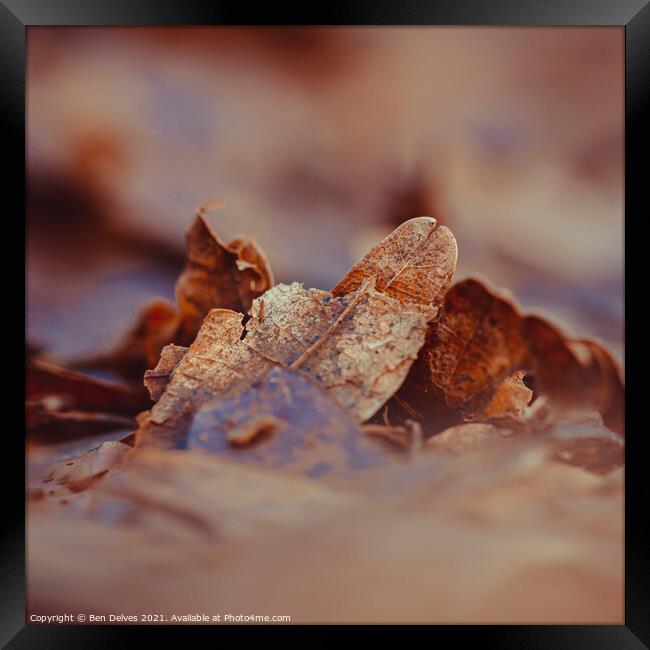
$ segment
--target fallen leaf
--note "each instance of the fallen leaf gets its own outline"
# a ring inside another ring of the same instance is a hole
[[[49,405],[52,400],[26,401],[26,426],[29,438],[40,442],[47,441],[54,441],[59,442],[73,438],[89,436],[100,432],[113,431],[121,429],[133,428],[135,423],[133,419],[108,413],[78,411],[70,410],[60,410]]]
[[[424,340],[424,333],[433,309],[419,305],[402,304],[375,290],[370,282],[345,297],[334,298],[329,292],[314,289],[306,290],[298,283],[275,286],[254,302],[244,329],[241,314],[223,309],[212,310],[188,352],[178,364],[163,395],[152,409],[150,417],[140,429],[141,438],[170,444],[169,435],[178,443],[193,414],[199,406],[214,397],[224,396],[230,390],[245,390],[276,366],[302,370],[327,389],[341,407],[361,422],[370,418],[401,385]],[[169,429],[165,436],[160,427]]]
[[[485,408],[481,416],[491,420],[513,420],[518,421],[522,419],[526,408],[532,399],[533,392],[523,381],[525,372],[519,371],[512,376],[508,377],[499,384],[495,390],[490,401]]]
[[[146,371],[144,375],[144,384],[148,391],[153,402],[158,401],[164,392],[169,382],[171,374],[188,351],[188,348],[171,344],[164,347],[160,354],[158,362],[155,368]]]
[[[220,455],[232,461],[284,470],[327,481],[345,479],[358,471],[385,466],[390,461],[382,450],[362,436],[358,425],[350,415],[343,411],[332,396],[307,375],[276,366],[265,376],[254,382],[248,390],[203,405],[194,417],[187,441],[187,447]]]
[[[68,459],[55,464],[50,467],[40,485],[30,487],[44,489],[49,495],[59,496],[64,489],[70,492],[80,492],[85,490],[123,460],[124,455],[133,449],[130,445],[117,441],[108,441],[103,443],[97,448],[89,451],[76,458]]]
[[[122,384],[100,380],[90,376],[63,368],[38,360],[30,360],[27,364],[26,392],[29,400],[33,401],[54,396],[61,398],[69,409],[131,416],[148,407],[151,403],[143,388],[136,388]]]
[[[452,232],[444,226],[437,227],[437,221],[430,217],[418,217],[404,222],[350,269],[331,292],[336,296],[342,296],[358,289],[365,279],[376,278],[376,289],[403,303],[428,305],[434,308],[432,318],[436,315],[455,270],[457,258],[457,244]]]
[[[246,242],[239,237],[229,244],[222,242],[203,217],[203,211],[199,209],[195,220],[187,235],[187,263],[176,284],[176,295],[180,313],[180,324],[172,342],[182,345],[189,345],[194,339],[205,316],[212,308],[222,308],[245,313],[250,309],[253,300],[273,285],[273,276],[267,260],[263,252],[253,240]]]
[[[392,402],[393,411],[401,409],[411,417],[417,416],[431,435],[466,418],[488,417],[498,405],[493,402],[498,389],[506,390],[502,383],[517,372],[532,374],[537,396],[544,396],[555,413],[576,410],[595,410],[601,413],[607,426],[623,436],[624,388],[618,364],[600,344],[590,341],[568,339],[553,325],[538,316],[524,316],[509,297],[490,290],[478,280],[468,279],[456,284],[448,291],[437,321],[430,325],[425,343],[404,384]]]
[[[273,274],[265,254],[255,241],[239,237],[228,243],[223,242],[212,229],[204,218],[205,213],[219,206],[221,202],[211,202],[197,209],[196,217],[187,234],[186,263],[176,283],[176,295],[178,309],[163,299],[154,300],[139,313],[135,324],[124,336],[114,349],[106,353],[77,361],[72,365],[78,369],[95,368],[108,368],[129,379],[140,379],[145,370],[156,365],[162,350],[168,343],[186,347],[194,340],[204,318],[212,308],[223,308],[244,312],[250,310],[252,300],[274,285]]]

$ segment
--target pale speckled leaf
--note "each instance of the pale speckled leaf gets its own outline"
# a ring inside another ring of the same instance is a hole
[[[178,365],[164,394],[152,409],[150,419],[141,427],[139,439],[151,443],[167,438],[157,427],[166,427],[177,445],[193,412],[202,404],[231,390],[244,390],[276,365],[302,370],[327,389],[341,407],[359,421],[368,420],[401,385],[424,340],[426,325],[432,313],[431,308],[419,305],[403,304],[375,290],[371,283],[344,297],[333,297],[329,292],[313,289],[307,290],[297,283],[275,286],[254,302],[245,331],[241,325],[242,315],[228,310],[214,310],[207,316],[195,341]]]

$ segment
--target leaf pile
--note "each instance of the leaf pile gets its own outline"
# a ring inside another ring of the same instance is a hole
[[[593,547],[594,558],[572,557],[570,548],[584,548],[591,529],[579,519],[602,503],[616,513],[624,444],[624,387],[620,368],[611,354],[596,341],[571,338],[544,318],[523,313],[510,297],[473,278],[452,284],[458,252],[453,232],[426,216],[406,221],[356,263],[330,291],[283,283],[274,286],[272,273],[261,248],[240,238],[225,245],[209,227],[201,210],[189,231],[187,263],[176,284],[177,308],[157,299],[144,308],[131,331],[112,353],[87,362],[89,371],[112,369],[133,382],[115,382],[52,365],[39,351],[30,353],[27,363],[27,421],[30,440],[39,450],[39,480],[32,464],[29,481],[31,597],[39,611],[73,609],[83,602],[111,612],[106,593],[124,593],[129,605],[146,602],[166,613],[190,603],[199,610],[203,593],[225,609],[248,602],[272,567],[301,565],[301,576],[328,583],[320,552],[337,568],[338,587],[323,591],[320,614],[303,598],[287,595],[286,606],[307,620],[341,618],[339,593],[358,592],[360,606],[347,614],[384,620],[400,603],[381,604],[385,589],[368,594],[366,575],[375,584],[418,582],[419,594],[430,594],[444,622],[470,615],[491,622],[520,602],[512,595],[530,580],[526,569],[538,562],[556,578],[543,584],[547,600],[557,580],[564,580],[592,616],[589,586],[542,557],[554,534],[567,534],[561,561],[586,570],[613,591],[617,591],[616,526]],[[478,569],[480,597],[451,600],[435,589],[442,571],[453,584],[464,579],[452,567],[485,555],[490,570]],[[424,619],[426,606],[410,606],[400,620]],[[521,609],[526,620],[537,620],[533,608]],[[85,446],[65,440],[86,436]],[[560,500],[563,508],[548,507],[548,500]],[[500,547],[489,547],[498,530]],[[62,586],[53,597],[51,584]]]
[[[218,402],[256,388],[275,367],[305,373],[360,424],[370,421],[401,427],[407,420],[418,421],[427,437],[463,421],[502,422],[519,429],[546,429],[559,417],[582,411],[599,411],[608,427],[623,435],[623,386],[618,365],[604,347],[596,342],[570,339],[544,318],[523,315],[513,301],[471,278],[450,286],[458,253],[452,231],[423,216],[404,223],[349,270],[330,293],[293,284],[276,286],[255,299],[248,313],[227,309],[210,310],[189,349],[174,345],[164,348],[157,366],[145,374],[145,382],[156,404],[137,432],[138,444],[183,447],[191,420],[206,402]],[[249,419],[273,415],[272,405],[250,404]]]
[[[178,308],[156,300],[141,313],[134,328],[110,359],[119,369],[137,368],[145,361],[156,366],[144,373],[144,383],[155,406],[139,417],[135,440],[138,446],[186,447],[192,423],[212,413],[209,450],[231,448],[233,429],[239,429],[243,448],[266,426],[266,438],[279,436],[277,418],[292,420],[284,434],[284,454],[299,437],[310,438],[312,426],[295,411],[279,413],[267,389],[279,381],[286,396],[299,389],[302,410],[318,415],[329,398],[329,410],[351,418],[350,427],[369,423],[379,438],[399,437],[416,423],[427,438],[464,421],[496,423],[521,431],[547,430],[558,418],[585,411],[599,411],[606,426],[622,435],[624,391],[619,367],[607,350],[595,341],[569,339],[558,328],[540,317],[524,315],[510,298],[471,278],[451,285],[458,253],[452,232],[429,217],[413,218],[400,226],[347,272],[331,292],[304,288],[299,283],[273,285],[273,276],[264,254],[254,242],[239,238],[225,245],[212,230],[203,216],[209,205],[199,210],[187,238],[187,263],[176,284]],[[52,368],[30,359],[28,421],[32,430],[74,428],[84,424],[95,430],[120,424],[115,415],[132,416],[146,405],[137,389],[113,386],[60,369],[52,385]],[[80,416],[77,410],[60,411],[42,398],[57,396],[70,408],[70,393],[92,413]],[[223,409],[237,408],[237,417],[224,423]],[[105,409],[107,394],[119,403]],[[332,422],[320,422],[318,428],[325,430]],[[190,436],[189,446],[197,445],[196,436]],[[350,428],[339,421],[341,432]]]

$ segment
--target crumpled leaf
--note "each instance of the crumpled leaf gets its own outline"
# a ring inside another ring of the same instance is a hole
[[[172,343],[185,347],[194,340],[204,318],[212,308],[224,308],[245,313],[251,308],[252,300],[274,285],[273,274],[265,254],[253,239],[247,240],[240,236],[229,243],[223,242],[205,220],[205,213],[220,206],[220,202],[212,202],[197,209],[195,219],[187,234],[187,261],[176,283],[177,308],[164,300],[154,300],[139,313],[135,324],[125,335],[115,348],[107,353],[75,362],[78,368],[107,367],[129,379],[139,379],[147,368],[155,367],[164,346]]]
[[[340,406],[361,422],[371,417],[402,383],[424,340],[426,325],[431,317],[432,308],[420,305],[402,304],[377,290],[368,281],[358,290],[344,297],[334,297],[329,292],[313,289],[307,290],[297,283],[276,286],[255,301],[244,330],[241,314],[223,309],[212,310],[206,318],[196,339],[175,369],[165,392],[140,430],[149,441],[169,439],[157,426],[167,427],[169,435],[178,438],[199,406],[214,397],[223,396],[230,390],[245,390],[277,365],[294,370],[299,368],[327,389]]]
[[[385,466],[389,460],[383,450],[362,436],[359,426],[349,414],[343,411],[331,395],[309,377],[300,372],[275,367],[265,376],[253,383],[249,390],[203,404],[194,417],[187,441],[187,448],[215,453],[231,461],[285,470],[326,481],[335,481],[361,470]]]
[[[403,409],[409,417],[418,417],[432,434],[467,418],[486,417],[497,390],[507,378],[520,371],[532,375],[538,399],[543,396],[548,402],[550,411],[595,410],[601,413],[607,427],[623,435],[624,388],[618,364],[601,345],[593,341],[567,339],[556,327],[539,317],[522,315],[510,298],[492,291],[479,281],[468,279],[456,284],[448,291],[438,319],[428,329],[426,342],[407,379],[392,404],[393,410]]]
[[[29,400],[33,401],[54,396],[60,398],[68,409],[117,414],[131,416],[150,406],[151,402],[143,388],[136,388],[113,382],[103,381],[87,375],[59,367],[40,360],[32,359],[27,362],[26,392]]]
[[[153,401],[158,401],[164,392],[168,384],[171,374],[187,352],[189,348],[171,344],[164,347],[161,353],[156,367],[145,372],[144,377],[144,384],[148,391],[150,396]]]
[[[135,423],[133,419],[109,413],[76,411],[63,409],[64,401],[58,398],[46,398],[26,402],[26,427],[30,439],[42,442],[47,441],[54,441],[58,442],[69,439],[88,436],[96,433],[129,428],[133,428]]]
[[[179,345],[189,345],[194,339],[205,316],[212,308],[222,308],[245,313],[250,309],[253,300],[273,285],[273,276],[265,255],[253,240],[246,242],[240,237],[227,244],[220,240],[204,218],[203,210],[199,209],[195,220],[187,235],[187,263],[176,284],[176,294],[180,315],[179,327],[172,341]]]
[[[331,292],[336,296],[342,296],[358,289],[365,279],[376,278],[376,289],[403,303],[409,303],[432,306],[434,309],[432,318],[436,315],[455,270],[457,258],[457,244],[452,232],[445,226],[437,227],[436,219],[429,217],[418,217],[404,222],[350,269]]]
[[[483,411],[482,416],[491,420],[511,420],[518,421],[523,418],[525,411],[533,396],[533,392],[523,381],[525,372],[519,371],[512,376],[508,377],[499,384],[495,390],[489,402]]]

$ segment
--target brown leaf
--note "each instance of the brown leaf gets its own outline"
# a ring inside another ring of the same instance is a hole
[[[133,429],[135,423],[133,419],[108,413],[60,410],[60,405],[54,406],[50,403],[54,400],[48,398],[40,400],[26,402],[26,426],[30,439],[41,442],[48,441],[54,441],[58,442],[69,439],[88,436],[101,432],[113,431],[121,429]]]
[[[618,365],[607,351],[595,341],[571,341],[554,326],[539,317],[522,315],[510,298],[490,290],[477,280],[468,279],[453,286],[448,292],[438,320],[429,326],[426,342],[404,385],[394,399],[393,408],[401,408],[412,416],[417,413],[430,433],[441,430],[466,417],[489,416],[490,403],[503,381],[516,372],[523,371],[532,374],[537,394],[546,397],[554,411],[577,410],[597,410],[603,415],[606,425],[623,435],[624,389]]]
[[[204,318],[212,308],[225,308],[245,313],[249,310],[253,299],[261,294],[273,285],[273,275],[266,256],[254,240],[247,241],[240,237],[227,244],[220,239],[204,218],[204,213],[218,206],[217,202],[201,207],[187,235],[187,251],[186,264],[176,283],[176,294],[178,309],[164,300],[154,300],[140,312],[133,327],[125,335],[120,343],[111,352],[79,361],[74,365],[79,368],[108,367],[126,378],[139,380],[146,369],[155,366],[164,346],[173,343],[186,347],[194,340]]]
[[[59,462],[51,466],[40,486],[31,486],[46,490],[49,495],[60,495],[62,489],[72,492],[80,492],[85,490],[110,470],[121,462],[125,454],[133,449],[130,445],[117,441],[108,441],[103,443],[97,448],[89,451],[78,457]]]
[[[402,302],[432,306],[436,315],[455,270],[457,258],[457,245],[452,232],[444,226],[437,227],[437,221],[430,217],[418,217],[404,222],[349,270],[332,291],[335,296],[342,296],[358,289],[365,279],[376,278],[376,289]]]
[[[189,345],[194,339],[205,316],[212,308],[222,308],[245,313],[250,309],[253,300],[273,285],[272,272],[264,254],[254,241],[246,242],[240,238],[228,244],[222,242],[203,217],[203,213],[199,210],[196,218],[187,235],[187,263],[176,284],[176,295],[180,313],[180,324],[173,341],[180,345]]]
[[[512,419],[516,421],[521,419],[524,413],[526,407],[530,402],[534,392],[523,382],[524,375],[524,371],[519,371],[512,376],[505,379],[497,387],[490,401],[483,411],[482,416],[489,419],[498,420]]]
[[[402,383],[423,342],[426,325],[432,314],[431,307],[403,304],[378,291],[369,282],[348,296],[335,298],[329,292],[305,289],[298,283],[275,286],[254,302],[245,331],[242,325],[242,314],[221,309],[211,311],[192,345],[174,371],[166,391],[152,410],[148,421],[140,430],[152,433],[156,424],[181,432],[197,408],[213,397],[223,396],[228,390],[244,390],[277,365],[294,370],[299,368],[328,390],[341,407],[361,422],[371,417]],[[162,440],[161,430],[157,430],[154,437]]]
[[[32,401],[53,396],[60,397],[69,409],[126,415],[131,416],[148,407],[151,403],[143,389],[138,389],[118,383],[103,381],[87,375],[69,370],[38,360],[30,360],[27,364],[27,382],[26,390],[28,399]]]
[[[153,401],[158,401],[164,392],[169,382],[171,374],[188,351],[188,348],[171,344],[164,347],[162,351],[159,355],[159,359],[155,368],[146,371],[144,375],[144,384],[148,391],[150,396]]]
[[[199,409],[194,417],[187,441],[188,448],[206,451],[222,456],[232,461],[278,469],[330,482],[345,480],[358,471],[382,467],[389,462],[385,452],[363,437],[357,423],[349,414],[343,411],[331,395],[304,373],[276,367],[246,390],[225,398],[208,402]]]

